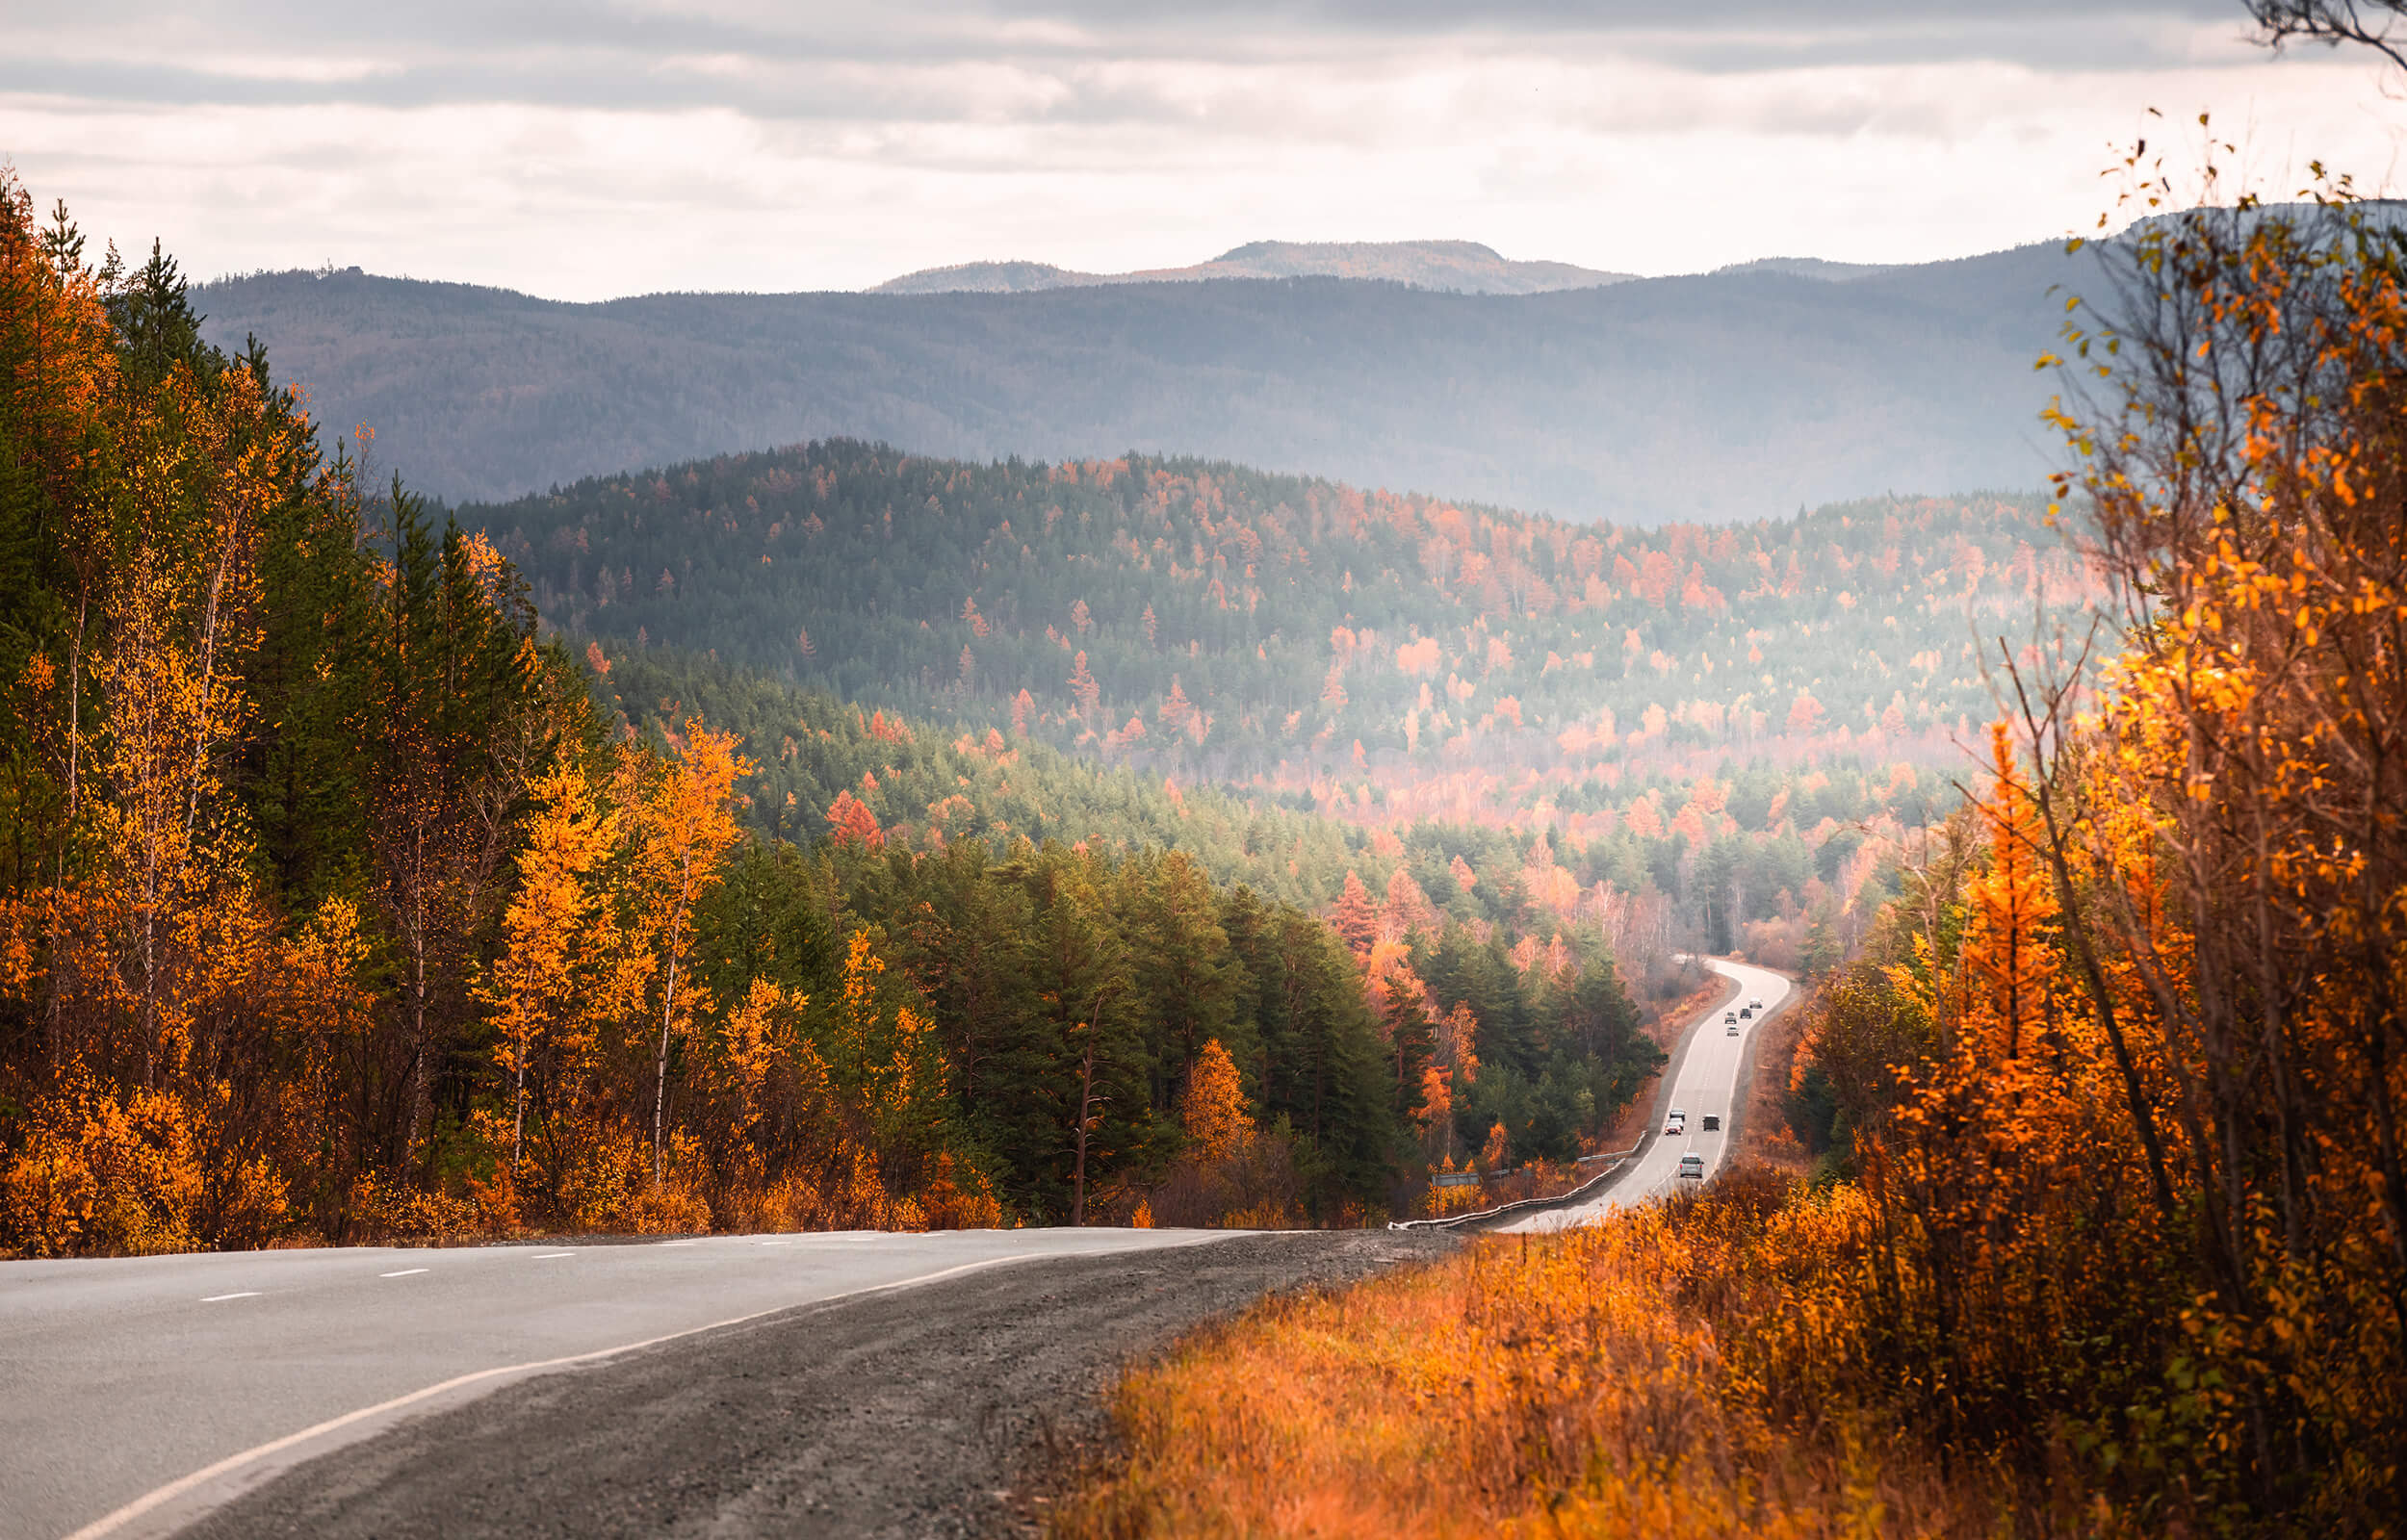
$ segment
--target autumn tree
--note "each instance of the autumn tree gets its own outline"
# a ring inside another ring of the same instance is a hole
[[[721,859],[739,836],[734,818],[734,783],[753,767],[738,754],[736,737],[691,719],[664,760],[633,751],[622,755],[615,794],[629,820],[631,842],[628,898],[634,926],[653,968],[660,1029],[655,1056],[652,1116],[653,1179],[657,1187],[662,1178],[666,1133],[667,1090],[671,1049],[703,1005],[692,988],[679,993],[691,964],[696,905],[719,883]]]
[[[1216,1162],[1230,1158],[1253,1136],[1254,1129],[1236,1063],[1215,1039],[1206,1040],[1196,1057],[1179,1101],[1179,1122],[1190,1148],[1203,1160]]]
[[[573,1064],[591,1051],[597,1010],[608,1009],[608,981],[599,970],[615,949],[614,917],[607,911],[602,868],[620,837],[618,811],[602,806],[582,767],[571,761],[543,774],[532,786],[525,851],[518,860],[518,886],[503,916],[504,950],[479,984],[479,992],[501,1038],[495,1064],[510,1079],[511,1129],[510,1168],[516,1172],[522,1162],[530,1067],[543,1051],[556,1047]]]

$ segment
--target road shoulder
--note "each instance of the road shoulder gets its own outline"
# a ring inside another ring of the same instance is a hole
[[[1102,1432],[1104,1396],[1127,1363],[1158,1352],[1195,1326],[1237,1312],[1271,1291],[1343,1285],[1389,1267],[1444,1253],[1451,1238],[1377,1231],[1243,1235],[1196,1246],[1023,1264],[898,1292],[813,1306],[522,1383],[293,1469],[180,1531],[192,1540],[286,1536],[479,1539],[485,1536],[963,1536],[1033,1531],[1045,1482]]]

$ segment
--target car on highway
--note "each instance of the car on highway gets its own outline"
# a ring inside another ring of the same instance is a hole
[[[1684,1135],[1686,1131],[1686,1114],[1682,1111],[1675,1109],[1669,1114],[1664,1129],[1664,1134],[1668,1136],[1677,1136]]]
[[[1737,1014],[1739,1019],[1751,1019],[1752,1015],[1752,1010],[1751,1009],[1742,1009]]]
[[[1740,1035],[1740,1030],[1734,1018],[1726,1025],[1725,1036],[1736,1037]]]
[[[1692,1152],[1681,1157],[1678,1164],[1677,1176],[1682,1179],[1702,1179],[1704,1175],[1704,1166],[1703,1157],[1699,1154]]]
[[[1751,1010],[1760,1011],[1764,1009],[1764,1002],[1759,998],[1755,998],[1749,1001],[1749,1007]]]
[[[1701,1126],[1703,1131],[1708,1133],[1720,1131],[1721,1123],[1720,1116],[1708,1114],[1703,1116]]]
[[[1737,1014],[1730,1012],[1725,1012],[1724,1019],[1726,1023],[1734,1024],[1738,1018]]]

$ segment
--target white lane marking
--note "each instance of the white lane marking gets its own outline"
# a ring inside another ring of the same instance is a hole
[[[218,1302],[247,1297],[259,1296],[262,1291],[243,1291],[211,1296],[204,1296],[200,1302]]]
[[[691,1246],[700,1243],[693,1240],[678,1240],[660,1244],[665,1246]]]
[[[780,1246],[794,1244],[789,1240],[769,1240],[756,1243],[764,1246]]]
[[[502,1376],[534,1373],[606,1359],[697,1334],[727,1328],[771,1315],[911,1288],[995,1266],[1074,1253],[1031,1251],[973,1261],[885,1284],[868,1286],[815,1300],[785,1303],[697,1327],[667,1333],[636,1342],[550,1359],[472,1372],[367,1407],[363,1407],[236,1453],[160,1487],[65,1536],[64,1540],[99,1540],[153,1509],[242,1466],[384,1413],[398,1410],[454,1389]]]
[[[414,1268],[382,1273],[378,1276],[384,1278],[396,1278],[424,1273],[430,1270],[425,1268]]]
[[[573,1257],[574,1252],[558,1252],[534,1255],[531,1260],[549,1260],[568,1258]]]

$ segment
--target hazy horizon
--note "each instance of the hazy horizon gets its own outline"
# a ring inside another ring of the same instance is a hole
[[[1251,241],[1472,239],[1512,256],[1651,276],[1692,273],[1776,254],[1846,262],[1925,263],[2091,229],[2115,193],[2097,174],[2151,130],[2186,165],[2209,109],[2241,176],[2277,197],[2295,192],[2311,155],[2384,190],[2398,153],[2376,69],[2362,56],[2259,49],[2236,9],[2203,0],[2049,1],[2000,19],[1972,5],[1736,5],[1669,23],[1638,8],[1525,1],[1465,24],[1435,8],[1246,5],[1212,9],[933,0],[867,14],[728,4],[701,11],[653,2],[582,13],[505,5],[355,17],[300,13],[270,0],[172,8],[132,0],[59,12],[11,3],[12,59],[0,62],[0,149],[33,186],[129,250],[157,235],[196,275],[349,266],[576,300],[661,292],[841,292],[963,262],[1025,261],[1103,273],[1179,266]]]

